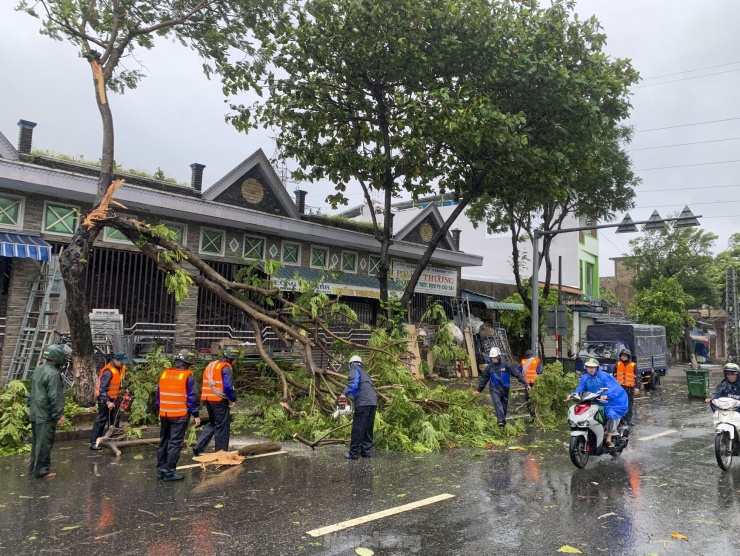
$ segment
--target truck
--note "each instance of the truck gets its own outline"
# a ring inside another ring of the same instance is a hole
[[[654,390],[659,386],[661,376],[665,376],[668,365],[668,352],[664,326],[628,323],[602,323],[588,326],[586,330],[586,341],[581,343],[576,365],[576,371],[585,372],[585,359],[592,358],[598,359],[601,370],[615,374],[620,352],[625,348],[631,351],[633,360],[637,368],[637,376],[641,376],[643,387],[647,390]]]

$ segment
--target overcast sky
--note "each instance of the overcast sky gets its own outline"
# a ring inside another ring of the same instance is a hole
[[[663,216],[679,211],[688,203],[705,228],[719,235],[718,249],[724,248],[731,233],[740,232],[740,105],[740,3],[736,0],[697,1],[693,0],[581,0],[577,10],[580,16],[597,15],[608,37],[607,51],[613,57],[629,57],[644,79],[634,90],[632,123],[637,131],[631,146],[634,166],[643,181],[637,192],[633,220],[646,220],[655,208]],[[180,181],[189,181],[191,162],[206,164],[204,185],[212,184],[259,147],[271,158],[275,148],[267,130],[239,133],[223,121],[228,109],[217,81],[208,81],[201,73],[199,58],[182,46],[163,42],[153,50],[139,53],[147,75],[136,90],[110,98],[116,126],[116,160],[124,166],[152,172],[158,168]],[[96,159],[100,157],[101,128],[93,97],[89,67],[69,44],[56,42],[38,34],[39,21],[12,9],[13,0],[2,0],[0,10],[0,130],[15,144],[18,118],[38,122],[34,135],[34,147]],[[601,275],[613,275],[611,258],[627,251],[630,236],[604,232],[601,236]],[[310,206],[321,206],[328,188],[306,186]],[[359,204],[362,195],[354,193],[351,204]],[[664,148],[655,147],[698,142],[704,143]],[[685,125],[718,120],[724,121],[699,125]]]

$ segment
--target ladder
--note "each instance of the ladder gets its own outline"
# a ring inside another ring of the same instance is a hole
[[[43,348],[53,342],[60,315],[64,309],[66,294],[59,266],[59,258],[55,254],[50,261],[42,263],[38,277],[31,284],[31,289],[25,312],[23,317],[17,342],[10,362],[10,366],[6,380],[6,384],[15,379],[26,379],[29,373],[40,364]]]

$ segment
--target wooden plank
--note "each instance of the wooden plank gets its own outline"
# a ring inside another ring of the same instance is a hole
[[[478,366],[476,362],[475,351],[470,330],[466,328],[464,332],[464,337],[467,349],[467,352],[470,359],[471,364],[469,368],[470,376],[475,378],[479,376],[478,371]]]
[[[455,495],[445,493],[443,494],[421,500],[393,508],[370,514],[365,516],[342,522],[332,525],[308,531],[307,534],[315,538],[328,534],[380,519],[419,508],[428,505],[455,497]]]
[[[409,339],[407,349],[411,355],[410,360],[407,365],[412,375],[416,378],[420,378],[419,367],[421,359],[417,338],[415,325],[411,324],[406,325]]]
[[[280,451],[267,453],[250,456],[246,456],[245,459],[252,459],[271,456],[289,453],[283,449]],[[202,463],[197,463],[195,464],[191,464],[179,466],[175,469],[178,470],[187,469],[192,468],[201,467]]]

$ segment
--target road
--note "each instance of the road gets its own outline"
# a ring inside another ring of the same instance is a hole
[[[279,555],[346,555],[363,546],[378,555],[430,555],[555,554],[566,545],[591,555],[701,554],[722,555],[740,554],[740,460],[728,474],[721,471],[714,460],[712,417],[703,402],[688,399],[683,371],[670,372],[658,392],[641,396],[637,402],[639,423],[622,458],[594,458],[584,470],[574,469],[567,454],[567,430],[553,433],[532,432],[509,447],[490,451],[465,449],[432,454],[377,453],[371,460],[344,461],[342,447],[328,447],[313,452],[304,446],[285,443],[288,453],[251,460],[220,474],[187,469],[182,483],[158,482],[153,465],[154,449],[147,447],[129,449],[118,461],[107,453],[91,453],[83,443],[59,443],[53,452],[53,468],[60,475],[52,481],[37,481],[26,477],[26,456],[0,458],[0,549],[5,554],[144,554],[160,556],[219,554]],[[309,535],[310,531],[443,494],[454,497],[316,537]],[[190,455],[184,453],[180,464],[190,463]],[[711,383],[715,385],[721,373],[713,372]],[[674,531],[688,539],[672,537]]]

